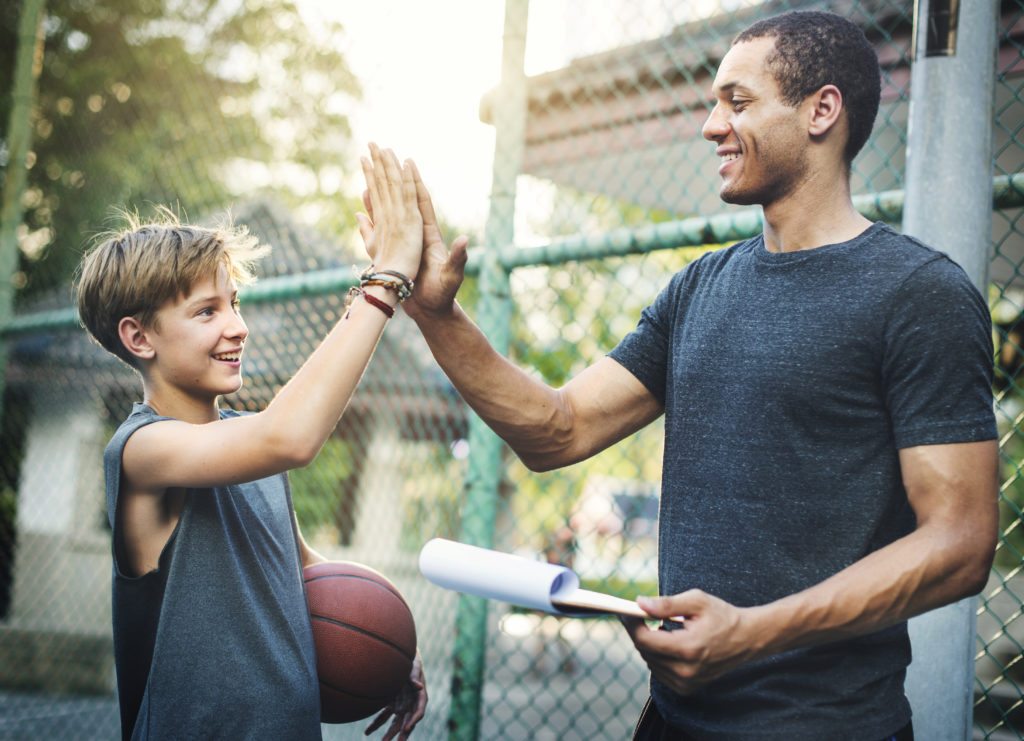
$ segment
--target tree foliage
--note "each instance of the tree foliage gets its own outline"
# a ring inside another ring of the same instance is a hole
[[[360,90],[341,53],[343,29],[326,21],[311,29],[291,0],[54,0],[46,6],[44,56],[35,108],[24,221],[20,231],[22,296],[66,283],[90,237],[103,229],[114,207],[167,203],[194,218],[229,206],[239,195],[258,189],[272,192],[291,205],[326,203],[341,189],[345,147],[350,137],[346,112]],[[0,84],[5,92],[11,89],[20,1],[6,0],[0,6]],[[7,94],[0,101],[0,125],[6,129],[12,100]],[[6,140],[0,141],[0,160],[6,159]]]

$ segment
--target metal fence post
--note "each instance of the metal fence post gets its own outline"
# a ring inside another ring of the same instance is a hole
[[[511,302],[508,270],[503,267],[499,258],[501,247],[513,244],[516,185],[523,154],[526,112],[526,80],[523,68],[529,0],[507,0],[505,8],[501,83],[495,101],[495,120],[496,138],[490,206],[485,231],[485,249],[479,273],[481,295],[477,321],[498,353],[507,354],[510,336]],[[460,741],[474,741],[479,737],[487,634],[487,604],[483,599],[463,595],[459,597],[455,625],[455,643],[452,669],[449,738]],[[470,450],[465,502],[462,510],[460,541],[486,547],[492,546],[502,470],[500,439],[474,414],[469,425]]]
[[[3,201],[0,207],[0,332],[13,318],[14,275],[17,268],[17,229],[23,215],[22,198],[27,178],[26,165],[32,136],[31,119],[36,90],[36,82],[42,67],[43,41],[42,23],[45,0],[23,0],[18,32],[18,45],[11,96],[12,102],[6,137],[8,157],[3,186]],[[7,343],[0,338],[0,422],[3,418],[3,403],[7,362]]]
[[[903,230],[953,257],[986,296],[991,247],[992,161],[992,116],[995,63],[995,44],[999,3],[993,0],[964,3],[953,0],[918,0],[914,29],[915,43],[907,150],[906,189]],[[913,661],[907,673],[906,690],[914,711],[915,736],[928,739],[971,739],[973,720],[974,650],[976,628],[977,598],[971,598],[910,620]]]

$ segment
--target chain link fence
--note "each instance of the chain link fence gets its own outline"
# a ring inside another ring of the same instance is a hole
[[[352,36],[321,7],[278,3],[181,3],[102,1],[48,3],[21,227],[15,313],[3,335],[7,356],[0,434],[0,738],[113,738],[118,732],[110,633],[110,534],[104,514],[101,449],[139,393],[138,378],[87,340],[69,309],[68,281],[85,236],[102,228],[111,204],[171,203],[200,220],[225,208],[275,249],[242,297],[250,332],[245,388],[224,403],[246,411],[263,408],[338,318],[360,254],[350,215],[359,207],[352,128],[389,59],[356,70]],[[735,33],[758,18],[792,8],[829,8],[857,21],[876,45],[883,68],[883,101],[873,136],[854,164],[853,189],[864,212],[899,226],[909,101],[912,0],[607,0],[599,9],[583,0],[531,6],[529,30],[511,2],[505,30],[506,55],[520,42],[530,76],[518,88],[513,75],[482,98],[481,117],[498,125],[490,216],[461,299],[499,347],[556,387],[610,351],[671,275],[701,254],[760,229],[757,215],[719,202],[713,147],[700,138],[713,72]],[[657,591],[656,528],[662,448],[661,421],[588,461],[544,475],[530,473],[483,431],[433,361],[413,324],[402,316],[391,323],[348,412],[314,464],[290,475],[297,514],[306,539],[326,556],[365,562],[392,578],[412,605],[431,691],[431,708],[416,734],[424,738],[544,739],[627,738],[647,694],[648,672],[615,620],[568,620],[460,598],[424,583],[415,567],[418,549],[434,536],[491,542],[501,550],[572,565],[587,587],[627,597]],[[1024,739],[1023,577],[1024,441],[1024,211],[1016,180],[1003,181],[993,214],[991,289],[1003,473],[999,549],[978,615],[975,738]],[[1024,157],[1024,0],[1001,2],[994,126],[995,176],[1017,176]],[[13,31],[4,30],[0,68],[7,89],[14,63]],[[325,738],[361,738],[362,724],[325,728]],[[4,29],[16,28],[21,2],[4,6]],[[0,112],[5,123],[17,100],[11,94]]]

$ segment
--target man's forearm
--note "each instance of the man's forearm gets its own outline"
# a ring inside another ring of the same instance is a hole
[[[768,655],[803,646],[813,645],[874,632],[919,614],[978,592],[983,586],[992,559],[988,539],[955,532],[948,529],[924,527],[855,563],[818,585],[768,604],[746,610],[751,637],[760,655]]]
[[[470,407],[532,468],[535,459],[546,458],[570,447],[571,440],[571,411],[558,391],[530,376],[495,350],[481,331],[456,302],[450,314],[440,316],[418,314],[414,317],[436,360]]]

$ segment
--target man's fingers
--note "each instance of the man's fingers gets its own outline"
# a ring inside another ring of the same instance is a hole
[[[707,595],[699,590],[692,589],[685,592],[669,596],[655,597],[642,596],[637,598],[637,604],[652,616],[663,619],[675,617],[691,617],[702,610],[707,603]]]
[[[417,201],[425,228],[429,226],[437,226],[437,221],[431,197],[423,181],[416,165],[414,161],[410,160],[417,197]]]

